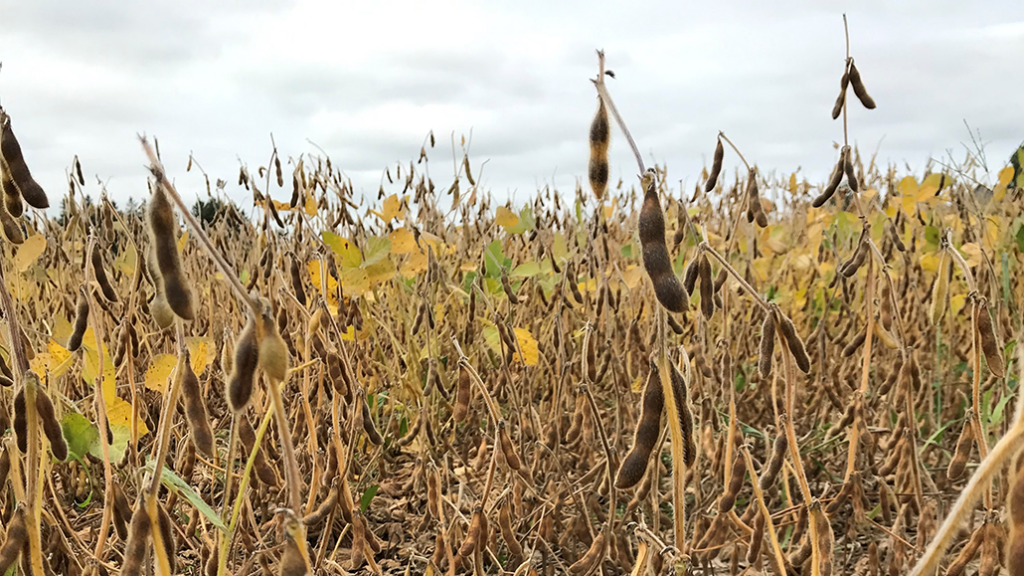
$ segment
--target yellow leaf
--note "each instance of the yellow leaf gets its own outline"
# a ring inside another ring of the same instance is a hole
[[[628,267],[626,271],[623,274],[623,279],[627,287],[632,290],[639,286],[643,277],[643,268],[633,265]]]
[[[903,196],[901,199],[901,204],[904,211],[907,215],[913,215],[916,210],[916,206],[917,202],[915,197],[911,195],[912,196]]]
[[[464,260],[460,266],[460,271],[465,272],[473,271],[477,270],[477,263],[469,260]]]
[[[341,334],[341,339],[345,341],[355,341],[355,330],[353,325],[349,325],[344,333]]]
[[[975,243],[966,243],[961,246],[960,251],[965,255],[968,265],[973,268],[981,264],[982,259],[980,247]]]
[[[52,356],[47,352],[41,352],[43,353],[38,353],[29,361],[30,371],[36,374],[39,378],[41,380],[45,379],[46,373],[49,369],[52,363]]]
[[[614,213],[617,203],[617,198],[613,198],[611,203],[606,205],[602,205],[605,220],[609,220]]]
[[[1013,176],[1014,170],[1012,165],[1003,168],[998,174],[998,183],[1004,187],[1008,185]]]
[[[917,194],[918,201],[924,201],[925,199],[933,197],[939,189],[939,185],[943,179],[943,175],[940,171],[929,175],[922,182]],[[946,186],[950,183],[948,177],[946,180]]]
[[[519,220],[519,217],[509,209],[503,206],[498,206],[496,213],[496,217],[495,222],[500,226],[507,229],[517,224]]]
[[[401,214],[401,202],[397,194],[390,195],[384,200],[382,208],[382,214],[378,214],[384,221],[386,223],[391,222],[390,221]]]
[[[530,366],[534,366],[538,363],[539,357],[539,350],[537,341],[533,337],[527,329],[515,328],[514,330],[520,349],[522,350],[525,361],[525,365]],[[518,351],[514,356],[514,360],[518,358]]]
[[[177,357],[171,354],[161,354],[154,357],[150,365],[145,374],[145,386],[150,389],[163,393],[167,390],[168,379],[177,362]]]
[[[391,253],[400,255],[412,252],[417,249],[414,236],[407,228],[403,227],[395,230],[388,235],[391,241]]]
[[[132,413],[132,407],[131,403],[119,397],[115,397],[107,404],[107,417],[111,427],[119,426],[124,427],[130,427],[130,421]],[[150,431],[140,416],[137,420],[139,436],[140,438]]]
[[[286,202],[281,202],[271,199],[275,207],[278,212],[286,212],[291,210],[290,204]]]
[[[997,203],[1003,200],[1007,192],[1007,186],[1003,184],[997,184],[993,189],[993,193],[992,200]]]
[[[321,264],[319,260],[314,260],[307,263],[307,269],[310,275],[313,284],[320,293],[324,296],[329,308],[336,310],[338,306],[337,295],[337,281],[331,276],[327,274],[327,293],[323,294],[321,288],[322,285],[320,271]]]
[[[84,360],[82,372],[82,377],[87,386],[92,390],[95,385],[95,381],[99,373],[99,356],[95,347],[86,345],[87,339],[83,341],[84,356]],[[102,351],[103,357],[103,374],[102,389],[104,401],[109,404],[115,396],[116,385],[115,380],[115,369],[108,349],[105,344]]]
[[[134,245],[129,244],[126,250],[122,250],[114,262],[113,268],[130,277],[134,275],[135,268],[137,261],[137,254]]]
[[[357,296],[361,296],[370,290],[371,283],[366,269],[352,268],[354,269],[347,269],[342,272],[342,281],[343,289],[346,295]]]
[[[986,239],[990,247],[994,249],[998,246],[999,238],[1003,230],[1000,217],[994,215],[988,217],[986,220]]]
[[[381,260],[364,269],[368,279],[371,284],[378,284],[386,282],[394,277],[397,272],[395,265],[387,256]]]
[[[411,278],[427,270],[428,268],[428,259],[427,255],[421,252],[418,252],[410,255],[403,264],[400,269],[402,276],[406,278]]]
[[[39,257],[45,250],[47,243],[45,236],[37,234],[27,238],[19,248],[17,253],[14,258],[15,264],[19,272],[25,272]]]
[[[919,188],[917,181],[913,176],[905,176],[899,183],[897,187],[898,191],[901,196],[915,196]]]
[[[641,392],[643,384],[642,376],[637,376],[637,378],[632,382],[630,387],[633,393],[637,393]]]
[[[177,247],[179,254],[182,253],[187,242],[188,236],[189,234],[187,229],[182,234],[178,239],[177,243]]]
[[[929,252],[931,253],[926,253],[921,256],[919,262],[921,266],[922,270],[933,273],[938,270],[939,262],[939,258],[935,252]]]
[[[795,195],[798,190],[798,186],[796,174],[795,172],[791,174],[789,181],[789,186],[788,188],[790,193]]]
[[[306,214],[311,217],[317,215],[317,204],[314,199],[312,194],[307,194],[305,197],[305,206],[304,206]]]
[[[52,339],[48,343],[48,353],[51,358],[51,362],[48,367],[51,372],[51,376],[56,377],[62,376],[70,367],[70,363],[65,364],[72,355],[68,350]]]
[[[963,308],[965,304],[966,298],[966,294],[958,294],[950,297],[950,310],[953,316],[958,314]]]
[[[186,344],[190,354],[190,362],[193,370],[197,376],[201,375],[212,359],[211,351],[214,350],[215,345],[212,339],[208,338],[194,337],[186,337]]]

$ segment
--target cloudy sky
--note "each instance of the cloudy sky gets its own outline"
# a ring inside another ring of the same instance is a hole
[[[488,159],[482,182],[497,194],[525,200],[540,183],[570,190],[586,174],[588,125],[595,108],[596,48],[604,48],[617,78],[608,85],[645,158],[668,163],[671,178],[693,184],[713,148],[716,132],[723,129],[761,169],[801,170],[813,180],[825,177],[833,161],[832,143],[842,138],[841,123],[829,120],[845,53],[841,14],[848,12],[853,54],[879,109],[851,108],[851,138],[867,153],[879,149],[879,158],[922,170],[927,159],[952,149],[959,159],[969,136],[963,120],[979,131],[996,171],[1024,138],[1024,17],[1018,0],[898,2],[657,2],[640,7],[594,2],[338,2],[267,0],[123,2],[119,0],[0,0],[0,102],[8,111],[35,176],[53,197],[66,190],[65,171],[75,153],[80,156],[93,195],[100,176],[118,201],[145,192],[144,158],[134,135],[142,133],[158,136],[166,165],[186,195],[201,191],[202,177],[184,172],[190,150],[212,176],[229,180],[228,194],[239,200],[248,196],[234,185],[239,159],[255,167],[268,161],[271,132],[284,156],[316,152],[313,142],[325,149],[361,190],[374,197],[384,166],[415,158],[429,129],[439,136],[431,171],[439,186],[450,179],[450,135],[473,134],[471,155],[475,164]],[[637,171],[624,141],[613,131],[611,175],[631,181]]]

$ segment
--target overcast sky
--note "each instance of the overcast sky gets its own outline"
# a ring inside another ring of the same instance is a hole
[[[194,195],[202,189],[201,176],[184,172],[190,150],[213,177],[224,178],[233,199],[249,197],[235,185],[239,159],[254,167],[268,161],[271,131],[283,156],[317,151],[306,139],[321,145],[361,190],[374,197],[384,166],[415,158],[429,129],[438,136],[431,172],[440,187],[451,181],[450,134],[472,134],[473,165],[489,158],[482,181],[498,195],[526,199],[540,183],[570,191],[586,175],[588,126],[595,109],[596,48],[604,48],[617,78],[608,85],[645,158],[668,164],[672,181],[683,179],[692,188],[722,129],[761,170],[802,171],[813,180],[823,179],[834,161],[833,142],[842,139],[842,123],[829,120],[845,53],[841,13],[848,12],[853,56],[878,107],[874,112],[851,106],[851,137],[866,154],[878,148],[880,158],[922,169],[927,159],[953,149],[959,158],[969,137],[964,120],[980,132],[996,171],[1024,138],[1024,17],[1019,0],[980,2],[659,2],[646,5],[521,0],[516,2],[337,2],[266,0],[228,1],[0,0],[0,101],[10,114],[32,171],[54,199],[66,190],[65,170],[77,153],[89,180],[86,192],[97,195],[96,176],[110,180],[109,191],[118,201],[145,193],[144,157],[134,135],[142,132],[159,137],[164,160],[183,193]],[[612,177],[634,182],[636,167],[620,134],[612,131]]]

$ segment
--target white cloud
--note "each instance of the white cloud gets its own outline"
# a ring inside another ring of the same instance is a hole
[[[570,190],[587,169],[586,129],[594,109],[595,48],[604,47],[617,78],[609,86],[646,159],[668,162],[671,176],[692,185],[722,129],[763,169],[802,170],[812,178],[824,178],[834,157],[832,143],[842,138],[841,123],[829,120],[845,49],[839,3],[798,2],[652,3],[644,6],[580,2],[529,1],[516,3],[422,2],[354,3],[262,1],[121,3],[113,0],[0,2],[0,98],[12,117],[34,173],[51,194],[63,193],[66,167],[77,153],[87,173],[111,179],[110,192],[119,200],[144,193],[146,172],[135,134],[158,135],[167,166],[185,191],[200,192],[203,179],[183,171],[190,150],[213,176],[228,180],[235,199],[247,197],[233,186],[239,160],[257,167],[269,157],[271,131],[283,155],[316,152],[308,139],[324,147],[362,190],[374,194],[385,166],[415,158],[424,135],[432,129],[438,137],[432,173],[441,187],[448,176],[449,134],[473,134],[473,161],[490,160],[482,180],[499,194],[516,191],[520,201],[541,182]],[[866,156],[879,148],[879,159],[921,168],[926,160],[969,139],[962,120],[980,130],[992,161],[1001,162],[1024,137],[1024,111],[1012,97],[1024,91],[1024,79],[1018,73],[1024,48],[1024,26],[1014,1],[972,5],[954,2],[860,3],[850,12],[852,52],[879,107],[875,112],[851,108],[851,137]],[[636,168],[624,140],[613,132],[612,175],[632,182]]]

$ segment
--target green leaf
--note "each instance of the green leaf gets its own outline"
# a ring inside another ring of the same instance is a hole
[[[623,258],[629,259],[633,259],[633,246],[635,245],[631,242],[621,246],[620,251]]]
[[[68,460],[78,460],[88,454],[93,446],[98,444],[99,436],[97,428],[89,420],[79,413],[71,412],[64,416],[61,423],[63,434],[68,447]]]
[[[925,237],[926,243],[933,246],[938,247],[940,240],[940,234],[939,229],[933,226],[925,226]]]
[[[484,262],[485,266],[485,276],[489,278],[500,278],[501,267],[504,265],[506,259],[502,249],[502,244],[500,240],[494,240],[487,248],[485,252]]]
[[[365,513],[369,506],[372,500],[376,494],[379,488],[379,484],[373,484],[365,491],[361,497],[360,502],[361,512]]]
[[[369,237],[366,242],[365,256],[365,260],[362,265],[365,268],[379,262],[389,254],[391,250],[391,240],[387,237]]]
[[[532,261],[517,266],[511,273],[511,277],[533,277],[540,273],[541,269],[539,263]]]
[[[400,420],[399,429],[399,438],[404,437],[408,433],[409,425],[408,420],[406,416],[402,416]]]
[[[112,463],[118,463],[122,461],[127,451],[131,433],[130,427],[121,425],[112,425],[110,428],[112,438],[112,442],[108,445],[110,458]],[[97,431],[97,440],[89,446],[88,453],[98,459],[102,460],[103,458],[101,442],[98,439],[98,428]]]
[[[1007,394],[1002,397],[990,416],[988,426],[991,427],[998,426],[1003,421],[1004,413],[1004,409],[1010,398],[1012,396]]]
[[[470,271],[465,274],[462,285],[462,290],[467,293],[467,296],[471,292],[473,284],[478,275],[477,271]]]
[[[248,285],[250,277],[250,273],[247,269],[240,272],[239,277],[240,282],[244,285]]]
[[[164,466],[161,476],[161,482],[167,489],[182,495],[205,516],[209,522],[221,530],[226,531],[226,527],[219,516],[210,505],[205,502],[194,490],[194,489],[172,470]],[[152,473],[155,467],[154,460],[148,460],[143,468],[145,472]]]

